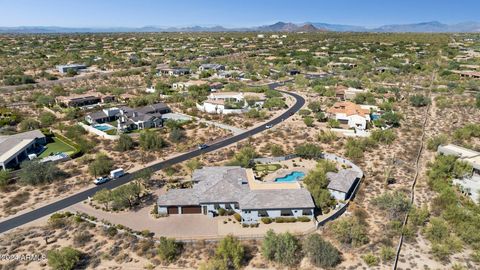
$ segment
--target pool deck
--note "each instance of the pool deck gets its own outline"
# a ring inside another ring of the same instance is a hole
[[[276,183],[272,181],[270,182],[264,182],[256,180],[252,169],[248,169],[247,172],[247,177],[249,186],[251,190],[261,190],[282,189],[300,189],[301,187],[299,182],[295,181],[296,182],[286,183]],[[293,170],[287,170],[290,172]],[[284,175],[281,176],[285,176],[285,173]]]

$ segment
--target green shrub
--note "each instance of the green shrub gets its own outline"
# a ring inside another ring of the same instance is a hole
[[[221,216],[225,216],[227,211],[225,210],[227,209],[222,208],[218,208],[217,210],[219,215]]]
[[[273,222],[273,220],[269,217],[262,217],[261,219],[262,223],[267,224],[269,224]]]
[[[158,248],[158,254],[161,260],[165,262],[170,263],[174,261],[179,256],[181,252],[182,246],[181,244],[175,241],[175,239],[163,237],[160,237]]]
[[[337,265],[341,262],[341,255],[339,251],[330,243],[322,239],[322,237],[318,234],[312,234],[307,237],[303,243],[303,251],[309,258],[311,263],[315,266],[325,268],[329,268],[333,267]]]
[[[70,247],[65,247],[59,250],[51,250],[47,252],[47,256],[48,264],[52,269],[57,270],[69,270],[74,269],[79,262],[81,257],[81,252],[74,249]]]
[[[108,227],[107,232],[108,236],[113,237],[118,233],[118,232],[117,228],[116,228],[112,226],[113,227]]]
[[[373,266],[377,266],[379,263],[379,258],[375,256],[371,251],[370,253],[366,254],[362,256],[361,256],[364,261],[367,265],[371,267]]]
[[[239,213],[235,213],[233,216],[237,222],[241,222],[242,219],[240,214]]]
[[[310,222],[311,220],[311,218],[307,216],[300,216],[302,217],[298,217],[297,220],[297,221],[302,222]]]

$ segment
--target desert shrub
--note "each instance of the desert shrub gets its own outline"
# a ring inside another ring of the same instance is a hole
[[[419,95],[414,95],[410,97],[410,102],[412,106],[417,107],[421,107],[426,106],[431,103],[431,99],[421,94],[417,94]]]
[[[117,228],[113,227],[108,227],[107,231],[107,235],[111,237],[114,237],[118,232]]]
[[[410,201],[405,194],[397,191],[393,192],[387,192],[373,199],[373,204],[386,212],[389,219],[399,220],[403,218],[405,214],[409,211],[411,205]]]
[[[51,250],[47,252],[47,256],[48,264],[52,269],[57,270],[69,270],[74,269],[79,262],[81,258],[81,252],[70,247],[65,247],[58,250]]]
[[[369,239],[367,233],[367,228],[365,224],[361,222],[355,217],[343,217],[331,223],[330,227],[336,239],[342,243],[349,245],[353,247],[357,247],[368,243]]]
[[[219,267],[213,269],[240,269],[244,260],[245,254],[245,249],[239,240],[231,235],[229,235],[220,241],[215,252],[214,260]]]
[[[84,246],[91,240],[92,236],[91,234],[86,231],[82,231],[75,234],[73,238],[73,244],[78,247],[80,247]]]
[[[395,256],[395,251],[392,247],[384,246],[383,246],[380,250],[381,257],[384,262],[387,262],[392,260]]]
[[[268,260],[287,266],[292,267],[298,264],[301,259],[301,248],[298,239],[289,233],[288,232],[279,234],[276,234],[273,230],[269,230],[266,234],[261,248],[263,257]]]
[[[364,261],[367,265],[371,267],[373,266],[377,266],[379,263],[379,258],[372,253],[371,252],[366,254],[362,256],[361,256]]]
[[[168,263],[175,261],[180,254],[181,253],[182,245],[173,239],[164,237],[160,237],[159,243],[158,246],[158,254],[161,260]]]
[[[312,234],[307,237],[303,243],[303,251],[310,260],[312,264],[318,267],[327,268],[334,267],[341,262],[341,255],[339,251],[330,243],[322,239],[322,237],[318,234]]]
[[[446,135],[442,134],[437,136],[432,137],[427,140],[427,149],[432,151],[436,151],[438,147],[439,146],[447,143],[448,142],[448,138]]]

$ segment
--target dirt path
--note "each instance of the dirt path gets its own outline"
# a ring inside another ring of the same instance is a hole
[[[426,126],[429,118],[431,105],[429,103],[425,109],[424,120],[422,124],[422,135],[420,141],[420,145],[417,156],[415,162],[415,174],[414,178],[412,182],[410,194],[410,202],[413,206],[415,199],[415,189],[417,181],[420,171],[420,162],[423,152],[425,145]],[[402,246],[404,239],[404,234],[402,233],[400,237],[399,243],[397,248],[396,255],[394,260],[393,269],[397,269],[398,264],[398,260],[400,256]],[[402,230],[406,226],[409,216],[409,212],[405,216],[402,226]],[[432,74],[430,88],[431,89],[435,80],[436,74],[436,70]],[[427,93],[428,98],[432,97],[429,90]]]

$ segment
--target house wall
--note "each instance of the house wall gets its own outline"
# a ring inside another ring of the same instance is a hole
[[[331,189],[329,189],[330,194],[338,201],[341,200],[346,200],[347,194],[343,192]]]
[[[293,215],[288,217],[296,217],[307,216],[313,219],[313,214],[314,210],[313,208],[311,209],[283,209],[269,210],[265,210],[270,218],[274,218],[281,217],[281,211],[284,210],[291,210],[291,211]],[[242,209],[241,213],[240,213],[242,217],[242,223],[249,224],[255,223],[259,223],[262,217],[259,216],[259,210],[250,210]],[[312,214],[308,215],[303,215],[303,210],[310,210]]]

